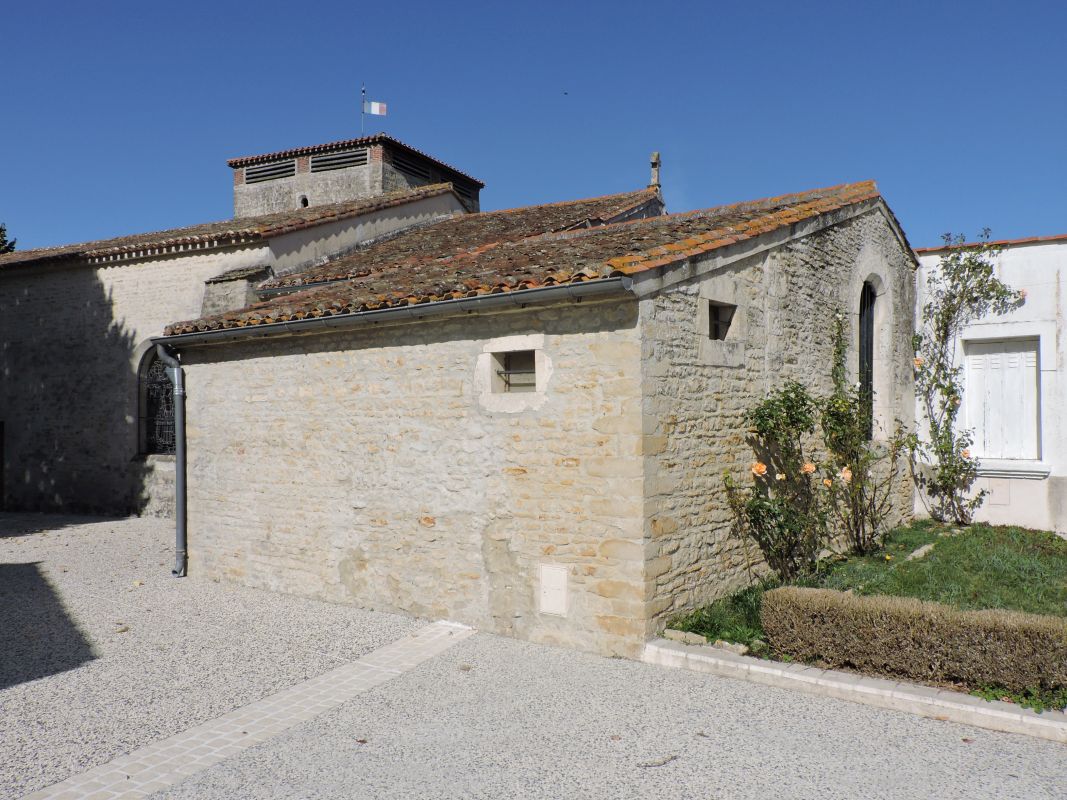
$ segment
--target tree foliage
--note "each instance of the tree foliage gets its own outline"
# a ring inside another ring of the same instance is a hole
[[[999,250],[989,243],[989,229],[984,229],[976,244],[965,244],[965,237],[946,234],[942,237],[949,249],[926,277],[925,296],[913,342],[914,352],[915,388],[923,418],[919,423],[926,428],[909,437],[908,446],[913,475],[929,513],[936,520],[968,524],[984,498],[984,491],[969,495],[977,473],[977,460],[972,456],[973,430],[961,428],[959,418],[962,396],[962,370],[957,357],[957,343],[964,326],[988,314],[1004,314],[1022,303],[1026,293],[1013,291],[996,276],[993,262]]]
[[[17,240],[7,238],[6,226],[2,223],[0,223],[0,254],[11,252],[15,250]]]

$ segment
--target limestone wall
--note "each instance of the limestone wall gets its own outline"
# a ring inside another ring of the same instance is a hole
[[[291,271],[379,236],[465,210],[455,196],[447,194],[352,218],[330,222],[240,247],[157,258],[114,262],[98,267],[76,262],[47,267],[32,264],[0,272],[0,460],[0,505],[15,509],[167,514],[172,507],[173,470],[139,456],[138,369],[152,337],[161,335],[166,324],[245,305],[251,300],[247,281],[215,285],[205,305],[205,280],[231,270],[269,266],[277,272]]]
[[[800,239],[783,238],[781,246],[718,266],[712,263],[689,265],[663,277],[664,288],[653,291],[639,303],[642,338],[645,525],[647,565],[648,633],[657,632],[672,615],[701,605],[749,582],[750,575],[764,568],[756,547],[746,548],[729,536],[729,513],[722,488],[725,469],[747,484],[751,456],[742,414],[769,391],[794,378],[821,395],[829,392],[832,337],[831,314],[844,308],[855,333],[860,290],[866,279],[878,282],[875,385],[880,421],[889,428],[895,418],[913,419],[910,336],[913,304],[913,269],[909,254],[878,209]],[[725,341],[711,341],[708,335],[708,305],[711,300],[738,306]],[[894,504],[901,518],[910,511],[910,485],[901,475]]]
[[[234,217],[238,219],[300,208],[305,205],[316,206],[382,194],[382,186],[380,162],[368,161],[367,165],[315,173],[308,172],[306,165],[301,165],[304,169],[291,176],[252,183],[242,183],[234,186]]]
[[[166,323],[200,314],[205,279],[233,266],[262,257],[265,247],[242,251],[123,263],[101,268],[78,265],[56,268],[25,267],[0,275],[0,421],[4,423],[2,491],[7,508],[125,513],[142,509],[149,502],[148,485],[156,483],[154,466],[138,457],[138,368],[152,336],[161,335]]]
[[[461,621],[491,632],[633,656],[643,640],[643,580],[640,373],[636,301],[619,300],[395,325],[312,337],[286,338],[187,349],[190,573],[362,606]],[[538,391],[527,394],[492,394],[492,352],[533,348],[537,353]],[[564,616],[541,613],[541,567],[562,567],[566,578]]]

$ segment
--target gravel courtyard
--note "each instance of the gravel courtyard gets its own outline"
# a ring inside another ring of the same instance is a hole
[[[217,800],[279,798],[330,800],[374,798],[678,798],[776,800],[889,800],[1062,799],[1067,785],[1067,747],[1045,741],[988,731],[700,674],[604,658],[479,634],[371,693],[224,762],[158,795],[169,800]]]
[[[357,658],[419,628],[423,621],[189,578],[173,579],[173,522],[154,519],[104,520],[53,516],[0,514],[0,798],[18,797],[155,740],[187,728]]]
[[[151,796],[155,798],[221,800],[265,798],[489,798],[522,797],[661,798],[1062,798],[1067,784],[1067,748],[1050,742],[988,731],[735,681],[476,634],[389,681]],[[91,521],[57,518],[42,519],[0,514],[0,797],[15,797],[357,658],[417,630],[425,622],[171,576],[170,525],[152,520]]]

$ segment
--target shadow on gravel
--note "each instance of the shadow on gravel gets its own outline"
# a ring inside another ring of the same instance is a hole
[[[28,535],[45,531],[57,531],[67,527],[97,523],[113,522],[127,517],[119,516],[96,516],[27,512],[0,512],[0,539]]]
[[[72,669],[95,658],[89,643],[67,613],[59,597],[36,563],[0,564],[0,689]]]

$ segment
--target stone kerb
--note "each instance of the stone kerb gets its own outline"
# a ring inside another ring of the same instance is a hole
[[[824,670],[800,664],[788,664],[739,655],[720,648],[687,644],[660,638],[649,642],[641,659],[646,663],[685,669],[732,678],[909,713],[942,721],[949,721],[998,731],[1021,734],[1067,744],[1067,713],[1055,711],[1040,713],[1001,701],[988,701],[957,692],[914,684],[864,676],[835,670]]]

